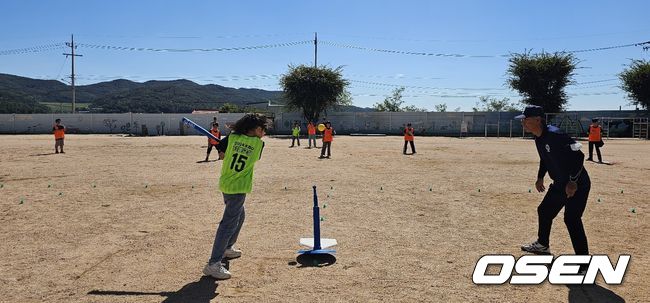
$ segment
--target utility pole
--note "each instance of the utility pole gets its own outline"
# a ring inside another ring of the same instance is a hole
[[[70,47],[71,49],[71,53],[64,53],[63,55],[72,57],[71,62],[72,62],[71,67],[71,74],[70,79],[71,77],[72,93],[72,113],[74,114],[76,111],[76,106],[75,85],[75,66],[74,64],[75,60],[75,56],[81,56],[83,55],[75,54],[75,48],[73,35],[71,33],[71,41],[70,43],[66,42],[66,45]]]
[[[314,67],[317,68],[317,44],[318,46],[317,41],[317,32],[315,32],[314,47],[315,45],[315,53],[314,57],[315,55],[314,62]]]

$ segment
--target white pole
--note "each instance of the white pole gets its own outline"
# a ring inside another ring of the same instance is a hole
[[[512,120],[510,120],[509,133],[509,137],[512,138]]]

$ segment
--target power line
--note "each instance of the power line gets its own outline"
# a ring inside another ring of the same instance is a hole
[[[473,91],[482,90],[508,90],[505,88],[465,88],[439,87],[419,86],[415,86],[395,84],[383,83],[377,82],[373,82],[357,80],[351,79],[353,80],[348,80],[351,82],[360,83],[379,86],[400,87],[419,89],[432,89],[437,90],[435,89],[456,90],[475,90]]]
[[[99,49],[130,51],[143,51],[166,52],[211,52],[232,51],[249,50],[273,48],[285,47],[306,44],[313,43],[313,40],[309,40],[303,41],[281,43],[262,45],[238,47],[210,48],[189,48],[185,49],[179,48],[152,48],[138,47],[116,46],[108,45],[86,44],[77,44],[81,47]]]
[[[621,79],[615,78],[611,79],[609,79],[593,81],[585,82],[576,83],[573,85],[581,85],[597,83],[608,82],[614,81],[618,81]]]
[[[489,55],[473,55],[453,53],[436,53],[412,51],[408,51],[384,49],[367,47],[360,46],[329,41],[322,41],[321,39],[320,44],[342,48],[362,50],[376,52],[408,55],[425,56],[442,57],[465,58],[506,58],[511,56],[511,54]],[[578,53],[599,51],[631,47],[643,46],[647,45],[650,46],[650,40],[645,42],[641,42],[621,45],[585,49],[568,51],[560,51],[560,53]]]
[[[644,44],[645,45],[650,45],[650,41],[647,41],[643,42],[628,44],[623,45],[611,46],[596,48],[584,49],[580,50],[566,51],[563,53],[578,53],[587,52],[598,51],[614,49],[638,46],[644,46],[644,50],[645,48]]]
[[[64,43],[51,43],[53,44],[48,44],[44,45],[29,47],[17,49],[4,50],[0,51],[0,55],[9,55],[24,54],[41,52],[54,50],[58,49],[62,49],[66,46],[65,45]]]
[[[585,38],[590,37],[608,36],[635,33],[646,33],[648,29],[640,29],[640,30],[620,32],[597,33],[549,37],[536,37],[532,38],[528,37],[525,39],[450,39],[417,39],[405,37],[385,36],[369,36],[353,35],[324,32],[322,33],[326,35],[336,37],[345,37],[366,39],[375,40],[402,41],[416,42],[435,43],[472,43],[495,42],[512,42],[535,41],[561,40]]]
[[[429,56],[440,57],[473,58],[491,58],[504,57],[508,57],[511,55],[471,55],[448,53],[431,53],[427,52],[405,51],[384,49],[365,47],[335,42],[321,40],[320,43],[331,46],[342,48],[362,50],[369,51],[385,53],[401,54],[406,55]]]

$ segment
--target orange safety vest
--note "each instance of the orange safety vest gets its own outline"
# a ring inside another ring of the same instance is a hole
[[[323,132],[323,142],[332,142],[333,140],[333,128],[326,128]]]
[[[589,141],[592,142],[597,142],[601,141],[601,128],[600,126],[596,126],[590,125],[589,130]]]
[[[220,139],[220,132],[221,131],[217,130],[210,129],[210,133],[216,137]],[[217,141],[209,137],[208,138],[209,144],[211,145],[215,145],[219,144],[219,141]]]
[[[64,139],[65,134],[65,130],[64,126],[61,125],[57,126],[56,123],[53,127],[53,131],[55,139],[56,140],[60,139]]]
[[[316,133],[316,129],[314,125],[310,123],[307,125],[308,131],[308,135],[315,135]]]
[[[413,127],[409,128],[408,127],[404,129],[404,140],[407,141],[413,141],[414,139],[414,129],[412,128]]]

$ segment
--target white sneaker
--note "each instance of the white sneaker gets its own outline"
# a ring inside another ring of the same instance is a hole
[[[237,249],[233,247],[229,248],[227,248],[224,253],[224,258],[227,259],[232,259],[241,257],[242,253],[242,251]]]
[[[545,246],[541,244],[537,241],[534,242],[529,244],[522,245],[521,248],[522,251],[530,252],[536,254],[551,254],[549,246]]]
[[[210,264],[206,264],[203,270],[203,274],[207,276],[210,276],[218,280],[223,280],[231,278],[231,275],[229,271],[225,268],[221,262],[215,262],[217,263]]]

